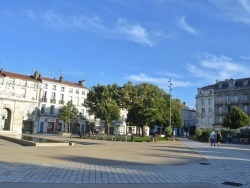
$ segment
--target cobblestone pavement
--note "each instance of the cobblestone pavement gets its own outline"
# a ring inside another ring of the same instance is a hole
[[[41,186],[46,185],[46,187],[52,187],[59,185],[58,187],[65,187],[62,185],[72,185],[69,187],[118,187],[123,188],[127,185],[137,187],[143,186],[144,188],[164,185],[164,187],[199,187],[237,187],[250,188],[250,149],[249,145],[238,145],[226,145],[219,147],[212,147],[207,143],[201,143],[186,139],[182,139],[176,145],[174,142],[156,143],[146,143],[139,145],[140,148],[145,146],[144,153],[138,159],[134,159],[135,155],[130,156],[129,153],[137,150],[132,146],[134,145],[138,148],[138,143],[117,142],[115,144],[107,141],[94,142],[100,144],[105,144],[99,147],[105,148],[107,143],[116,148],[120,146],[120,149],[126,148],[123,154],[123,159],[119,161],[117,159],[122,157],[115,154],[109,153],[110,160],[97,160],[100,156],[105,156],[105,150],[95,153],[94,162],[89,155],[84,161],[74,158],[73,162],[69,160],[64,160],[56,162],[53,160],[46,160],[47,156],[43,158],[39,158],[39,161],[34,159],[41,149],[37,147],[33,147],[36,152],[32,153],[33,159],[27,151],[27,162],[15,152],[15,148],[19,148],[24,146],[15,146],[5,151],[5,161],[2,154],[0,161],[0,187],[20,187],[21,183],[27,187],[34,185]],[[160,148],[166,153],[160,153],[163,151],[158,151],[157,156],[150,156],[146,149],[150,146]],[[70,151],[69,147],[56,147],[51,150],[59,150]],[[164,145],[168,145],[168,148],[178,148],[178,150],[172,151],[164,151]],[[89,142],[85,145],[92,148],[96,147]],[[143,155],[150,160],[148,162],[144,161]],[[167,155],[166,152],[173,152],[172,155]],[[16,156],[16,163],[11,161]],[[0,141],[0,148],[3,147]],[[82,156],[88,153],[81,153]],[[176,155],[178,151],[181,155]],[[170,163],[167,162],[169,157]],[[125,147],[129,144],[129,148]],[[160,162],[154,161],[159,160]]]

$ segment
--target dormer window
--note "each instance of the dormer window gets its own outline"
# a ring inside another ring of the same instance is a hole
[[[248,85],[248,81],[243,81],[243,86],[247,86]]]

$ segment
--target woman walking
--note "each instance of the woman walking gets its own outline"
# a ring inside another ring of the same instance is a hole
[[[219,148],[220,145],[222,136],[221,137],[221,133],[220,130],[217,134],[217,138],[216,136],[217,140],[217,144]]]

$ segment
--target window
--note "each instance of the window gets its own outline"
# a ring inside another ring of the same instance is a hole
[[[213,111],[211,107],[208,108],[209,113],[212,113]]]
[[[203,99],[201,99],[201,105],[205,105],[205,100]]]
[[[76,93],[79,94],[79,89],[76,89]]]
[[[220,115],[222,112],[222,108],[223,107],[219,106],[219,111]]]
[[[59,104],[64,104],[64,94],[60,94]]]
[[[214,90],[209,90],[209,94],[212,94],[212,91]]]
[[[53,85],[52,88],[52,90],[56,90],[56,85]]]
[[[48,84],[46,82],[43,87],[43,89],[48,89]]]
[[[86,94],[85,90],[82,90],[82,94],[85,95]]]
[[[246,102],[248,97],[247,96],[245,93],[243,96],[243,101]]]
[[[65,87],[61,87],[61,91],[64,92],[65,91]]]
[[[201,95],[201,91],[198,91],[198,94]]]
[[[69,92],[72,93],[73,93],[73,88],[69,88]]]
[[[222,101],[221,96],[218,96],[218,102],[221,103]]]
[[[44,103],[41,107],[41,114],[44,114],[45,112],[45,107],[46,107]]]
[[[72,96],[69,96],[69,101],[72,101]]]
[[[229,106],[227,107],[228,111],[229,112],[231,108],[231,106]]]
[[[205,113],[205,108],[202,108],[202,113]]]
[[[37,91],[35,89],[33,92],[32,99],[35,100],[37,99]]]
[[[0,80],[0,84],[3,84],[3,81],[5,80],[1,79]]]
[[[219,123],[222,123],[223,122],[223,118],[221,117],[219,117]]]
[[[244,112],[247,113],[248,109],[248,107],[249,106],[245,105],[243,107]]]
[[[234,102],[238,102],[238,96],[236,94],[234,97]]]
[[[212,103],[212,98],[208,98],[208,105],[211,105]]]
[[[54,92],[52,92],[51,99],[55,100],[56,98],[56,93]]]
[[[51,105],[50,110],[50,115],[53,115],[54,113],[55,106],[53,105]]]
[[[230,102],[230,95],[227,95],[227,102]]]
[[[75,99],[75,105],[78,105],[79,103],[79,98],[77,96]]]
[[[209,117],[208,120],[209,123],[212,124],[212,117]]]
[[[22,88],[21,89],[20,93],[21,97],[25,98],[26,94],[26,89]]]

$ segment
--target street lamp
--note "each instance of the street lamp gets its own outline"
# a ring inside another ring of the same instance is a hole
[[[169,87],[168,85],[170,92],[169,90],[170,98],[170,107],[169,120],[169,125],[171,128],[171,98],[172,84],[171,79],[167,82],[169,83]]]

